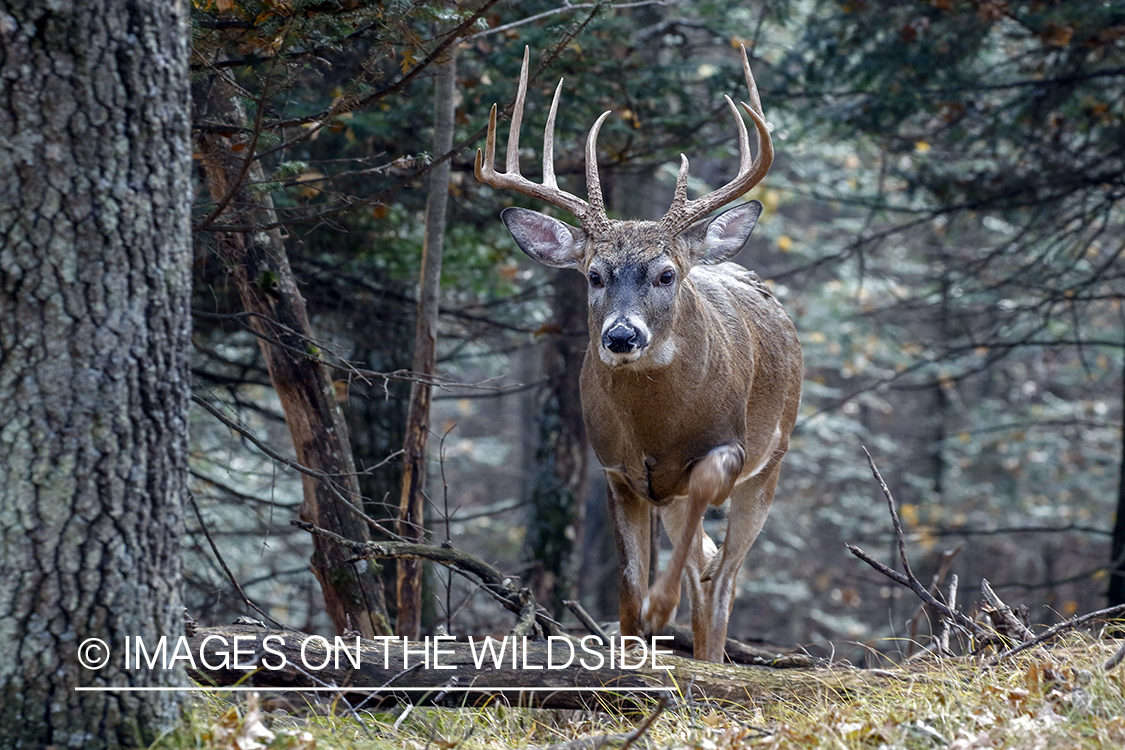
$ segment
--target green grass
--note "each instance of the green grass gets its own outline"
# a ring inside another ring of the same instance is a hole
[[[1017,748],[1021,750],[1067,750],[1071,748],[1119,748],[1125,746],[1125,665],[1107,673],[1101,666],[1115,651],[1117,644],[1076,635],[1054,647],[1021,654],[992,669],[972,660],[933,660],[869,671],[870,687],[844,695],[833,689],[833,672],[823,669],[825,689],[816,697],[740,707],[703,702],[663,710],[634,747],[721,750],[728,748],[802,748],[817,749],[880,748],[972,750],[978,748]],[[258,713],[244,694],[231,701],[211,696],[196,698],[181,725],[152,746],[154,750],[180,750],[188,748],[327,750],[519,748],[543,746],[583,736],[630,733],[646,720],[645,711],[630,714],[509,708],[502,706],[474,708],[415,708],[394,727],[403,709],[354,713],[341,704],[294,707],[274,711],[268,702]],[[261,736],[257,747],[249,740],[255,727],[265,726],[275,737]]]

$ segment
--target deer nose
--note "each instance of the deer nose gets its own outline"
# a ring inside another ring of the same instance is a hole
[[[609,351],[619,354],[629,353],[643,346],[642,336],[637,328],[623,321],[618,321],[602,334],[602,343]]]

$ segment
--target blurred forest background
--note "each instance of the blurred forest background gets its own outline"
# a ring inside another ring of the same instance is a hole
[[[917,600],[847,554],[845,541],[895,561],[891,523],[860,448],[867,445],[899,502],[915,569],[926,582],[953,549],[963,606],[973,606],[982,577],[1041,624],[1125,600],[1125,489],[1122,482],[1125,327],[1125,3],[1087,0],[780,0],[691,2],[194,0],[192,72],[197,163],[194,286],[193,495],[199,514],[188,513],[187,607],[200,622],[218,624],[251,612],[227,579],[212,543],[250,600],[284,626],[327,633],[351,622],[346,587],[315,560],[312,539],[288,525],[302,507],[310,520],[339,512],[371,539],[387,538],[399,512],[410,401],[435,384],[423,464],[427,536],[480,556],[532,587],[540,603],[571,623],[560,601],[576,597],[599,619],[616,621],[616,556],[605,517],[602,473],[585,446],[574,395],[585,331],[585,283],[578,273],[542,268],[520,253],[497,217],[507,204],[544,207],[475,182],[472,165],[493,102],[501,106],[501,147],[525,44],[531,48],[531,76],[522,145],[524,173],[538,181],[542,130],[554,85],[566,77],[557,129],[556,164],[562,186],[581,196],[582,142],[597,114],[610,109],[598,154],[611,217],[658,218],[669,206],[680,152],[690,155],[696,194],[730,179],[737,164],[736,131],[722,96],[745,99],[737,45],[746,44],[778,155],[770,175],[751,194],[767,207],[756,233],[737,260],[767,279],[800,331],[807,366],[803,405],[770,519],[744,567],[730,628],[733,637],[833,648],[910,635]],[[477,635],[506,631],[512,618],[484,593],[440,568],[426,574],[419,631]],[[440,268],[434,372],[421,375],[414,342],[429,314],[422,274],[424,244],[431,276]],[[396,621],[395,572],[388,564],[366,596],[376,633]],[[447,195],[444,229],[427,224],[427,202]],[[365,516],[330,506],[358,491]],[[707,527],[720,538],[724,522],[716,514]]]

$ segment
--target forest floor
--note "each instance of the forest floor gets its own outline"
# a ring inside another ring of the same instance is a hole
[[[450,750],[457,748],[550,748],[556,750],[633,747],[720,750],[727,748],[1017,748],[1023,750],[1062,750],[1072,748],[1119,748],[1125,746],[1125,666],[1107,670],[1104,666],[1120,644],[1076,635],[1051,647],[1018,654],[991,668],[978,659],[930,659],[866,670],[871,685],[845,694],[831,688],[834,668],[823,668],[825,689],[816,696],[739,706],[681,698],[678,705],[646,707],[632,713],[518,708],[501,706],[446,708],[396,706],[382,712],[355,712],[338,703],[280,710],[267,693],[260,699],[243,693],[230,700],[214,693],[196,698],[182,725],[153,744],[153,750],[214,749],[360,750],[390,748]]]

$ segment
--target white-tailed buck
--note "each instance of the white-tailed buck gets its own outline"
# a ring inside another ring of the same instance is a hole
[[[683,156],[671,208],[660,221],[617,221],[606,217],[596,160],[596,138],[608,111],[593,124],[585,147],[587,201],[558,188],[553,166],[553,130],[562,82],[555,92],[545,128],[542,185],[520,176],[518,159],[520,127],[527,85],[528,55],[526,50],[507,145],[506,173],[495,172],[496,106],[491,111],[485,153],[477,152],[475,170],[478,180],[562,207],[580,221],[580,228],[530,210],[509,207],[500,215],[523,252],[550,266],[576,269],[589,279],[589,344],[581,374],[583,414],[590,440],[608,478],[610,517],[621,561],[621,634],[640,635],[661,629],[675,615],[682,577],[689,593],[696,658],[721,661],[739,568],[767,517],[799,405],[803,366],[797,333],[781,305],[756,275],[728,261],[748,240],[763,207],[751,200],[709,219],[709,213],[743,195],[763,178],[771,166],[774,151],[744,48],[741,55],[751,103],[742,105],[756,128],[757,159],[752,158],[746,125],[730,97],[726,99],[737,120],[740,148],[739,172],[729,184],[694,201],[687,198],[688,159]],[[666,569],[649,588],[650,505],[658,505],[675,550]],[[706,508],[731,501],[726,537],[719,550],[701,527]]]

